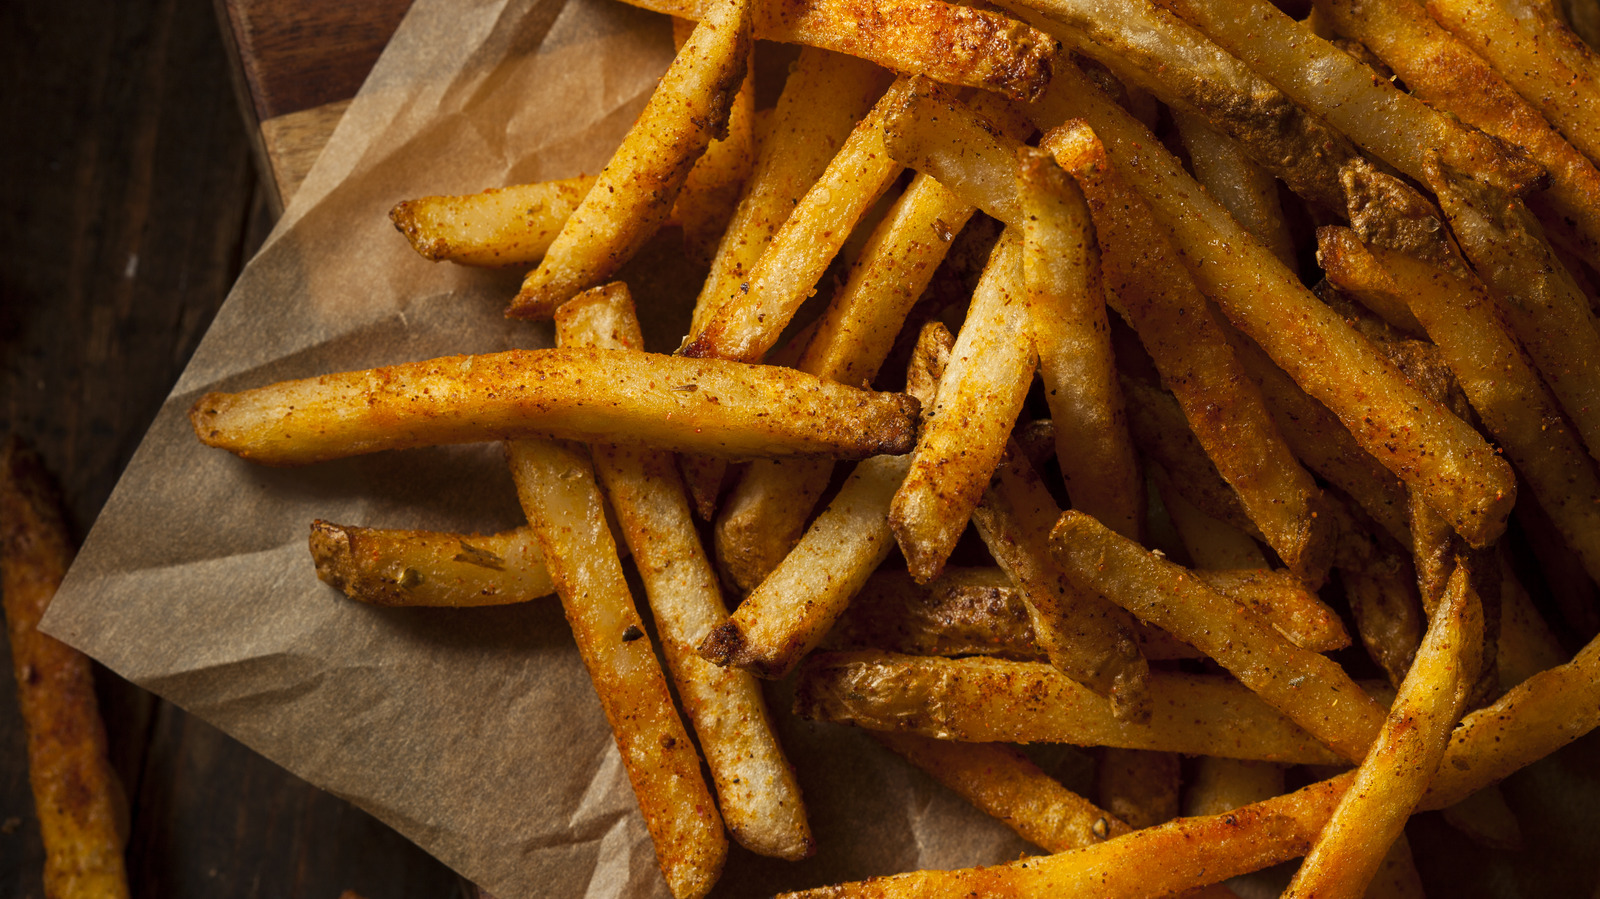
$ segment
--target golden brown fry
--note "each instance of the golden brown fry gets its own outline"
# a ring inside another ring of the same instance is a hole
[[[1020,239],[1008,231],[992,252],[955,345],[938,394],[920,434],[910,470],[891,507],[891,527],[913,575],[922,581],[937,576],[978,504],[999,461],[1031,381],[1036,354],[1026,329],[1026,302],[1022,289]]]
[[[1378,157],[1419,182],[1426,183],[1435,157],[1511,191],[1520,191],[1537,181],[1543,170],[1524,155],[1399,90],[1387,80],[1376,77],[1369,67],[1313,34],[1265,0],[1155,0],[1182,17],[1288,94],[1291,98]]]
[[[549,317],[561,303],[609,278],[655,233],[669,212],[692,167],[713,139],[726,136],[729,113],[751,56],[751,0],[721,0],[708,5],[706,17],[677,55],[642,113],[583,201],[565,223],[537,268],[526,277],[507,314],[523,318]]]
[[[931,178],[919,174],[877,227],[861,253],[842,292],[830,303],[797,366],[801,370],[848,385],[872,381],[910,309],[921,295],[956,235],[975,210]],[[816,502],[826,488],[834,466],[828,460],[753,461],[733,491],[717,524],[718,557],[737,585],[751,590],[772,571],[797,541]]]
[[[680,349],[681,355],[697,358],[720,358],[751,362],[760,361],[773,346],[802,303],[811,296],[819,279],[862,217],[899,173],[901,168],[884,152],[880,123],[881,111],[894,105],[909,87],[904,77],[891,86],[871,112],[855,129],[777,232],[747,278],[738,285],[737,294],[724,301],[699,332]]]
[[[1259,540],[1259,530],[1247,515],[1236,493],[1221,476],[1190,428],[1179,403],[1169,394],[1156,387],[1124,375],[1121,384],[1128,406],[1130,429],[1151,474],[1163,495],[1181,496],[1204,514]]]
[[[454,357],[285,382],[236,394],[210,393],[197,400],[189,417],[201,441],[267,465],[296,465],[391,449],[537,435],[605,443],[639,443],[677,450],[736,456],[825,454],[858,457],[911,450],[918,404],[902,394],[876,394],[821,380],[790,369],[608,350],[552,349]]]
[[[123,855],[124,798],[107,756],[106,737],[94,692],[91,664],[86,656],[36,629],[75,554],[52,482],[36,455],[13,435],[0,451],[0,586],[28,755],[28,773],[45,854],[43,880],[46,896],[64,899],[125,899],[129,895]]]
[[[670,217],[682,225],[686,253],[690,259],[701,265],[710,264],[740,199],[744,183],[752,172],[754,161],[754,105],[755,101],[754,50],[753,45],[743,80],[729,110],[726,136],[713,139],[690,171],[675,201]],[[672,21],[675,48],[681,50],[695,27],[694,23],[675,17]]]
[[[934,0],[784,0],[756,5],[754,34],[757,39],[809,45],[867,59],[895,71],[926,76],[937,81],[986,89],[1019,99],[1034,98],[1050,78],[1056,45],[1048,36],[1002,15]],[[634,5],[684,18],[699,19],[712,5],[712,0],[627,0]]]
[[[1231,568],[1264,569],[1270,564],[1258,543],[1243,531],[1203,512],[1176,490],[1163,486],[1160,490],[1161,500],[1184,548],[1197,568]],[[1156,479],[1159,483],[1170,484],[1172,480],[1164,475]]]
[[[1459,719],[1481,661],[1483,632],[1482,609],[1471,587],[1467,565],[1462,561],[1456,567],[1411,668],[1375,743],[1284,895],[1288,897],[1327,897],[1331,899],[1360,899],[1431,780],[1443,756],[1451,729]]]
[[[1529,199],[1546,223],[1565,225],[1576,251],[1592,264],[1600,264],[1600,170],[1551,128],[1539,110],[1525,100],[1469,46],[1437,24],[1415,0],[1317,0],[1316,7],[1340,32],[1362,42],[1385,61],[1413,94],[1504,140],[1521,147],[1548,170],[1551,180],[1549,189]]]
[[[815,849],[795,775],[776,739],[760,686],[746,673],[721,669],[699,658],[694,648],[702,636],[727,618],[716,577],[700,543],[673,455],[659,451],[598,445],[593,450],[595,466],[642,579],[672,677],[705,755],[728,831],[742,845],[760,854],[795,860],[811,855]],[[626,286],[618,283],[592,290],[563,305],[556,313],[557,337],[561,345],[642,351],[643,339]]]
[[[1144,487],[1128,430],[1116,374],[1100,277],[1100,257],[1090,212],[1081,191],[1053,160],[1033,148],[1023,148],[1017,182],[1023,222],[1023,266],[1030,326],[1039,357],[1039,367],[1054,425],[1056,452],[1073,506],[1095,516],[1118,532],[1137,540],[1144,515]]]
[[[390,212],[390,219],[422,257],[435,261],[447,260],[467,265],[494,267],[537,264],[595,181],[595,176],[583,175],[574,178],[486,190],[480,193],[461,196],[432,196],[399,202]]]
[[[1332,550],[1327,529],[1316,527],[1322,497],[1312,477],[1297,460],[1269,415],[1260,391],[1245,374],[1202,292],[1183,272],[1179,256],[1145,204],[1112,163],[1096,134],[1083,121],[1071,121],[1052,131],[1045,140],[1063,166],[1084,187],[1101,238],[1108,288],[1154,361],[1164,384],[1175,394],[1194,433],[1221,474],[1235,492],[1252,522],[1289,568],[1313,586],[1324,580]]]
[[[1600,106],[1600,56],[1563,25],[1550,9],[1535,3],[1507,3],[1502,0],[1425,0],[1429,13],[1490,62],[1526,99],[1538,106],[1544,114],[1590,160],[1600,162],[1600,124],[1594,114]]]
[[[712,795],[700,772],[700,760],[679,716],[623,575],[589,458],[579,447],[545,440],[516,440],[507,443],[507,453],[520,500],[538,539],[581,655],[598,694],[655,847],[657,859],[672,894],[679,899],[704,896],[718,880],[728,846]]]
[[[1096,787],[1100,804],[1135,830],[1159,824],[1179,816],[1180,759],[1176,754],[1133,749],[1108,748],[1101,751],[1096,769]]]
[[[466,607],[520,603],[555,592],[532,530],[521,528],[490,535],[463,534],[344,526],[320,520],[312,522],[309,545],[319,578],[351,598],[376,605]]]
[[[1142,620],[1169,631],[1212,657],[1268,702],[1349,759],[1360,759],[1382,725],[1382,709],[1361,691],[1337,663],[1292,645],[1257,615],[1208,588],[1183,569],[1148,552],[1082,514],[1068,510],[1051,534],[1052,556],[1079,588],[1094,591],[1134,613]]]
[[[1189,156],[1196,178],[1241,225],[1271,251],[1290,271],[1297,268],[1295,248],[1281,209],[1276,177],[1249,158],[1237,141],[1214,130],[1201,115],[1174,107],[1173,118]]]
[[[1017,749],[1000,743],[964,743],[900,733],[872,732],[874,738],[1034,844],[1053,853],[1093,844],[1131,831],[1129,825],[1050,778]]]
[[[950,659],[898,656],[881,653],[813,654],[802,667],[796,690],[795,713],[806,718],[852,724],[866,728],[972,742],[1058,742],[1319,764],[1335,763],[1339,757],[1230,678],[1150,672],[1148,687],[1154,712],[1145,724],[1116,719],[1109,702],[1048,665],[986,658]]]
[[[1016,182],[1017,153],[1022,145],[1016,133],[1008,134],[1004,122],[978,112],[936,84],[921,78],[911,80],[908,91],[894,104],[885,106],[882,115],[883,143],[889,154],[900,163],[930,176],[994,218],[1020,228],[1022,221]]]
[[[1075,116],[1085,118],[1105,145],[1113,162],[1144,196],[1158,219],[1170,230],[1199,286],[1303,388],[1333,411],[1367,451],[1402,478],[1421,485],[1432,503],[1472,545],[1487,545],[1502,531],[1516,493],[1511,471],[1476,431],[1407,384],[1399,372],[1322,303],[1193,182],[1154,136],[1108,100],[1074,68],[1062,64],[1044,98],[1029,110],[1039,120],[1053,125]]]

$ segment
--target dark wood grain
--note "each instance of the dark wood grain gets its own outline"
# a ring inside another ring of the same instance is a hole
[[[267,233],[269,200],[252,164],[214,9],[207,0],[15,0],[0,5],[0,67],[9,88],[0,93],[0,114],[10,126],[0,146],[0,431],[28,436],[58,476],[80,537],[99,510],[247,258]],[[366,814],[298,780],[227,737],[103,670],[98,683],[115,768],[126,786],[132,809],[131,868],[135,897],[297,897],[332,899],[351,887],[374,899],[457,896],[462,886],[452,873]],[[9,677],[0,689],[0,898],[42,899],[42,854],[26,776],[25,747]],[[10,671],[9,647],[0,640],[0,670]]]

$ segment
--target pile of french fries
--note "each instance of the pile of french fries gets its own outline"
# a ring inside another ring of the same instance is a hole
[[[502,439],[529,526],[486,537],[314,523],[311,544],[319,576],[357,600],[384,605],[491,605],[558,595],[600,697],[674,896],[703,896],[716,882],[731,837],[752,852],[795,860],[815,851],[803,804],[755,679],[795,677],[796,715],[871,729],[890,748],[1052,854],[971,870],[910,872],[796,896],[1226,896],[1225,879],[1305,856],[1284,896],[1421,895],[1402,827],[1415,810],[1434,809],[1481,840],[1514,831],[1495,782],[1600,725],[1600,641],[1567,660],[1502,541],[1513,511],[1543,554],[1600,579],[1600,296],[1600,58],[1539,0],[1316,0],[1302,21],[1264,0],[997,0],[998,9],[928,0],[628,0],[677,17],[678,55],[625,140],[599,175],[402,202],[391,217],[425,258],[531,268],[507,315],[555,321],[557,349],[438,359],[205,396],[191,412],[200,439],[262,464],[291,465],[404,447]],[[646,354],[628,286],[613,277],[667,224],[709,271],[676,355]],[[1008,742],[1100,746],[1098,806],[1057,784]],[[802,44],[774,108],[755,109],[755,40]],[[622,571],[624,550],[638,570],[686,726]],[[1283,771],[1294,764],[1352,768],[1288,793]],[[1182,786],[1178,755],[1200,757]]]

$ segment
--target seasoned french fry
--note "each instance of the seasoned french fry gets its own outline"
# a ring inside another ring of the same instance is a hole
[[[1429,13],[1486,59],[1528,100],[1536,105],[1565,136],[1592,161],[1600,161],[1600,123],[1595,122],[1595,110],[1600,107],[1600,56],[1566,28],[1549,8],[1535,3],[1507,3],[1500,0],[1425,0]]]
[[[1005,122],[980,114],[937,85],[925,79],[911,79],[908,90],[892,105],[885,105],[882,118],[884,148],[897,161],[930,176],[988,214],[1018,228],[1023,223],[1016,182],[1019,135],[1006,133]]]
[[[44,854],[43,886],[47,896],[65,899],[124,899],[129,895],[123,855],[125,801],[108,758],[105,733],[94,692],[91,662],[86,656],[38,630],[38,625],[75,555],[54,487],[37,456],[13,435],[0,450],[0,593],[9,637],[18,698],[27,745],[28,773]]]
[[[1080,589],[1095,591],[1152,624],[1169,631],[1212,657],[1268,702],[1349,759],[1359,760],[1381,727],[1383,710],[1360,690],[1338,664],[1292,645],[1253,613],[1204,586],[1183,569],[1148,552],[1079,512],[1067,511],[1051,534],[1052,556]]]
[[[786,369],[609,350],[551,349],[453,357],[281,383],[236,394],[212,393],[201,397],[190,411],[191,424],[203,442],[267,465],[297,465],[390,449],[540,435],[605,443],[644,443],[669,449],[735,456],[826,454],[858,457],[910,451],[915,433],[916,401],[902,395],[869,393]]]
[[[754,32],[757,39],[808,45],[864,58],[896,71],[924,75],[937,81],[986,89],[1019,99],[1034,98],[1050,78],[1055,47],[1051,38],[999,14],[932,0],[786,0],[756,6]],[[688,19],[699,19],[713,7],[713,0],[627,0],[634,5]]]
[[[399,202],[389,213],[391,220],[421,256],[434,261],[447,260],[467,265],[496,267],[535,264],[541,259],[573,211],[577,209],[595,181],[595,176],[581,175],[573,178],[493,189],[464,196],[432,196]]]
[[[1137,540],[1144,514],[1144,489],[1128,430],[1115,369],[1100,279],[1100,257],[1089,209],[1078,186],[1047,156],[1031,148],[1023,148],[1017,182],[1023,225],[1023,266],[1030,327],[1039,356],[1039,367],[1054,425],[1056,452],[1073,506],[1095,516],[1118,532]]]
[[[1102,242],[1108,286],[1161,373],[1162,381],[1177,397],[1194,433],[1225,480],[1232,486],[1251,521],[1290,569],[1314,586],[1324,580],[1331,553],[1328,531],[1317,526],[1321,492],[1278,431],[1258,389],[1245,374],[1204,296],[1192,280],[1183,277],[1178,255],[1138,194],[1129,186],[1092,130],[1081,121],[1071,121],[1052,131],[1046,140],[1060,163],[1085,188]]]
[[[949,659],[897,656],[881,653],[814,654],[803,664],[796,690],[796,714],[810,719],[854,724],[865,728],[971,742],[1060,742],[1317,764],[1335,763],[1339,757],[1230,678],[1150,672],[1148,687],[1154,713],[1145,724],[1116,719],[1109,702],[1047,665],[985,658]]]
[[[1155,0],[1182,17],[1268,79],[1296,101],[1384,161],[1421,183],[1429,183],[1428,172],[1436,156],[1455,168],[1470,171],[1508,191],[1519,191],[1538,181],[1543,169],[1520,153],[1403,92],[1385,79],[1375,77],[1369,67],[1313,34],[1265,0],[1237,0],[1224,3],[1213,0]]]
[[[1239,529],[1203,512],[1176,490],[1163,487],[1160,491],[1161,500],[1182,544],[1197,568],[1231,568],[1264,569],[1269,564],[1265,554],[1255,540]],[[1170,483],[1170,479],[1163,477],[1162,482]]]
[[[1317,0],[1315,7],[1342,33],[1363,42],[1403,79],[1409,92],[1460,117],[1464,121],[1524,149],[1549,172],[1552,182],[1546,191],[1528,199],[1547,226],[1564,224],[1571,234],[1573,249],[1591,264],[1600,264],[1600,170],[1553,130],[1538,109],[1518,95],[1508,82],[1465,43],[1438,25],[1415,0]]]
[[[872,381],[911,307],[921,295],[955,236],[975,210],[931,178],[919,174],[873,233],[852,270],[848,282],[821,317],[816,331],[797,366],[800,370],[846,384]],[[804,525],[830,478],[834,464],[825,461],[752,462],[733,491],[717,524],[718,556],[737,585],[751,590],[770,573],[798,540]]]
[[[581,655],[598,694],[655,847],[657,860],[676,899],[704,896],[718,879],[728,846],[711,792],[701,775],[699,757],[679,717],[623,575],[589,458],[581,449],[554,441],[518,440],[507,443],[507,453],[518,494],[542,550]]]
[[[666,452],[598,445],[593,449],[594,465],[640,573],[675,685],[706,757],[728,832],[742,845],[760,854],[795,860],[811,855],[815,849],[795,775],[776,739],[760,686],[746,673],[717,668],[697,656],[694,649],[701,636],[728,618],[714,573],[701,545],[673,457]],[[563,305],[556,313],[557,336],[560,345],[642,351],[643,339],[626,286],[618,283],[592,290]]]
[[[1561,664],[1564,657],[1560,644],[1512,569],[1508,553],[1501,551],[1502,590],[1502,612],[1498,651],[1495,656],[1502,690],[1508,690],[1537,673]]]
[[[1132,831],[1129,825],[1053,780],[1017,749],[1000,743],[966,743],[880,731],[872,733],[875,739],[1039,847],[1054,853],[1092,844]]]
[[[1087,120],[1124,176],[1142,193],[1159,220],[1169,229],[1198,285],[1307,392],[1333,411],[1367,451],[1404,480],[1420,484],[1431,502],[1472,545],[1486,545],[1501,533],[1516,494],[1509,467],[1472,428],[1406,383],[1398,371],[1302,286],[1299,281],[1199,188],[1155,137],[1112,103],[1071,66],[1061,65],[1044,98],[1029,109],[1038,121],[1053,125],[1075,116]],[[1211,252],[1213,247],[1228,247],[1227,253]]]
[[[477,535],[343,526],[320,520],[312,522],[309,543],[319,578],[351,598],[376,605],[465,607],[520,603],[555,592],[532,530],[521,528],[490,535]]]
[[[754,163],[754,115],[755,111],[754,47],[746,63],[745,76],[729,109],[726,136],[713,139],[691,169],[675,201],[670,217],[682,224],[686,255],[699,264],[710,264],[740,200],[744,183],[750,176]],[[675,17],[672,21],[674,45],[680,51],[696,27],[693,22]]]
[[[1259,530],[1247,515],[1236,493],[1221,476],[1188,425],[1179,403],[1165,391],[1124,375],[1121,384],[1128,406],[1130,430],[1148,465],[1152,478],[1159,486],[1163,495],[1178,495],[1187,500],[1205,515],[1218,520],[1254,538],[1261,539]]]
[[[1107,748],[1101,751],[1096,769],[1096,787],[1100,804],[1135,830],[1153,826],[1179,816],[1179,757],[1171,753],[1132,749]]]
[[[811,296],[814,287],[857,223],[900,172],[900,167],[884,152],[880,122],[881,111],[896,104],[909,88],[904,77],[891,86],[867,117],[858,124],[825,170],[788,217],[737,292],[722,304],[701,330],[678,351],[684,356],[758,362],[774,345],[802,303]]]
[[[1235,140],[1214,130],[1201,115],[1181,109],[1173,109],[1173,116],[1198,181],[1254,236],[1292,271],[1298,266],[1293,241],[1283,216],[1275,177],[1252,160]]]
[[[910,471],[895,496],[889,519],[898,543],[914,576],[924,581],[938,574],[977,505],[1000,459],[1030,383],[1036,357],[1032,339],[1026,336],[1026,298],[1022,296],[1020,240],[1009,231],[995,247],[977,288],[936,399],[919,436]]]
[[[523,318],[548,318],[561,303],[609,278],[654,234],[669,212],[693,165],[713,139],[726,136],[730,109],[747,69],[751,45],[751,0],[721,0],[708,5],[705,19],[677,55],[641,115],[578,208],[569,217],[537,268],[526,277],[507,314]]]
[[[1288,897],[1328,897],[1332,899],[1360,899],[1404,825],[1425,792],[1443,756],[1451,729],[1460,718],[1481,660],[1483,632],[1482,610],[1472,589],[1466,564],[1458,564],[1379,736],[1284,895]]]

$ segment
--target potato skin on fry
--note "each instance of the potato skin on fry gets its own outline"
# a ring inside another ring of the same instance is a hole
[[[464,607],[518,603],[551,594],[554,589],[534,536],[526,527],[493,535],[477,535],[345,526],[319,520],[312,522],[309,545],[319,579],[356,600],[376,605]]]
[[[608,443],[641,443],[671,449],[739,456],[830,454],[852,458],[909,452],[914,442],[919,404],[907,395],[865,392],[784,368],[598,349],[550,349],[452,357],[280,383],[235,394],[205,394],[190,411],[190,421],[201,441],[266,465],[298,465],[390,449],[540,435]]]
[[[37,457],[13,436],[0,451],[0,582],[20,705],[27,736],[30,779],[46,855],[44,877],[45,894],[52,899],[126,899],[128,894],[119,822],[121,790],[108,761],[104,728],[97,707],[89,658],[36,629],[74,555],[50,480]]]

